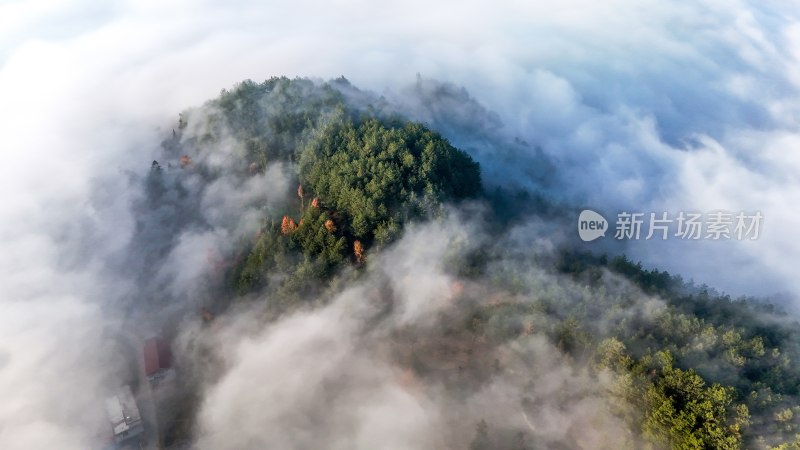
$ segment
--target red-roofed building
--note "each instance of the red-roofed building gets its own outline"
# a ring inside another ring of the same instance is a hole
[[[153,382],[160,380],[171,367],[172,357],[169,346],[161,340],[157,338],[151,338],[146,341],[144,347],[144,352],[145,372],[149,380]]]

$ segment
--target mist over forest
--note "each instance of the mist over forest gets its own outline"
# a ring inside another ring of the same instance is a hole
[[[678,5],[620,0],[601,5],[577,0],[559,6],[502,2],[496,6],[401,3],[173,3],[16,2],[0,4],[0,237],[0,449],[132,449],[800,449],[800,336],[795,203],[800,200],[797,118],[800,114],[800,26],[792,3],[695,0]],[[755,239],[680,239],[614,237],[619,213],[755,213],[764,220]],[[603,238],[584,240],[579,215],[587,209],[608,220]]]

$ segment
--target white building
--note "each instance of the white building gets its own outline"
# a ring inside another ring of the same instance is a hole
[[[130,387],[126,385],[116,395],[106,399],[106,408],[108,416],[112,426],[115,442],[120,443],[140,435],[144,432],[140,413],[132,393]]]

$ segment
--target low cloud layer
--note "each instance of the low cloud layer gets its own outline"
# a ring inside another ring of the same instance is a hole
[[[223,367],[221,376],[208,384],[198,419],[196,444],[199,449],[230,448],[252,449],[274,446],[285,448],[386,448],[409,449],[467,448],[475,438],[476,427],[483,419],[495,429],[494,445],[510,446],[523,435],[533,435],[536,441],[516,445],[564,446],[583,449],[620,448],[631,444],[634,433],[611,410],[610,379],[594,377],[564,356],[538,331],[514,340],[497,352],[480,340],[467,345],[445,330],[460,328],[464,312],[476,303],[495,302],[484,287],[460,281],[445,271],[447,257],[456,257],[480,242],[481,232],[455,219],[414,229],[373,263],[368,275],[330,300],[325,307],[297,313],[265,327],[252,307],[221,320],[210,333],[190,326],[180,340],[185,348],[209,348]],[[534,277],[527,282],[549,291],[564,289],[559,298],[594,294],[602,304],[610,297],[584,292],[568,280],[521,267],[520,276]],[[611,295],[642,297],[641,293],[627,285]],[[641,302],[643,308],[659,309],[659,301]],[[624,313],[650,315],[650,311],[628,311]]]
[[[798,139],[793,124],[798,114],[798,28],[795,11],[785,3],[696,1],[677,7],[621,0],[598,5],[577,1],[558,5],[503,3],[486,7],[463,3],[453,15],[449,5],[322,3],[311,6],[292,3],[205,3],[203,7],[141,3],[102,7],[84,3],[9,3],[2,16],[17,17],[21,25],[7,27],[2,72],[7,158],[6,188],[50,198],[87,195],[87,180],[100,171],[138,160],[149,139],[145,130],[164,126],[182,109],[211,97],[220,89],[246,78],[261,79],[276,74],[334,77],[343,74],[360,87],[403,99],[416,74],[461,86],[496,119],[486,125],[510,142],[517,137],[530,145],[495,169],[489,156],[482,162],[502,182],[536,187],[536,168],[520,171],[518,161],[537,161],[525,156],[542,150],[559,169],[551,191],[572,201],[606,211],[762,210],[770,226],[755,244],[657,246],[638,242],[631,251],[638,257],[674,271],[689,273],[734,293],[770,294],[758,282],[765,277],[776,290],[797,290],[780,261],[797,253],[790,233],[799,223],[787,205],[796,201],[794,142]],[[713,264],[678,265],[662,254],[689,253],[697,262],[710,253]],[[34,180],[40,171],[65,171],[57,186]],[[431,119],[430,105],[412,105],[408,111],[422,120]],[[478,152],[482,145],[453,133],[448,138]],[[504,153],[495,142],[483,142],[483,154]],[[752,275],[728,275],[744,262]],[[14,197],[20,213],[33,203]],[[56,16],[64,23],[57,34],[50,25]],[[727,259],[738,262],[727,270],[717,270]],[[439,123],[459,117],[438,117]]]
[[[196,261],[193,267],[166,265],[144,270],[158,253],[121,254],[137,232],[136,186],[182,109],[201,103],[237,81],[279,75],[328,78],[344,75],[356,85],[383,95],[410,117],[432,124],[482,162],[490,183],[538,189],[561,201],[605,211],[761,210],[766,220],[761,239],[750,243],[638,242],[625,248],[634,258],[732,292],[763,294],[800,291],[794,271],[800,250],[794,231],[800,224],[800,216],[793,207],[800,199],[797,119],[800,114],[800,26],[793,2],[696,0],[680,5],[624,0],[601,3],[575,0],[559,3],[505,1],[500,3],[360,2],[150,2],[12,1],[0,5],[0,242],[0,448],[84,448],[101,441],[97,402],[120,381],[127,348],[109,336],[129,325],[119,307],[141,297],[156,303],[161,287],[184,299],[179,308],[195,308],[204,291],[200,281],[214,266],[210,249],[253,228],[256,214],[229,222],[229,208],[265,202],[289,185],[279,168],[240,187],[222,180],[194,201],[207,228],[180,229],[164,257]],[[210,389],[201,422],[200,447],[214,448],[230,424],[262,419],[280,431],[283,416],[242,418],[232,401],[253,395],[304,394],[313,406],[325,393],[304,390],[288,373],[261,372],[276,363],[302,372],[315,350],[329,349],[331,366],[315,368],[320,381],[354,379],[367,387],[342,390],[340,399],[363,400],[368,409],[351,416],[308,415],[320,427],[344,426],[349,432],[331,436],[367,448],[378,433],[397,433],[398,448],[437,447],[438,426],[454,431],[446,397],[415,392],[378,348],[370,348],[361,322],[340,321],[349,296],[367,296],[362,287],[347,291],[328,308],[295,316],[264,331],[237,334],[224,353],[234,358]],[[445,308],[411,301],[451,288],[433,272],[422,274],[429,283],[410,294],[393,319],[415,323],[419,307]],[[545,379],[571,376],[547,349],[534,342],[525,348],[554,370],[540,375]],[[595,384],[574,406],[577,411],[595,411]],[[562,418],[578,422],[551,428],[585,430],[590,418],[572,414]],[[261,437],[255,428],[238,436],[243,447],[257,446]],[[493,407],[505,408],[504,395],[485,394]],[[555,384],[534,389],[545,404]],[[283,344],[296,327],[307,329],[287,347]],[[255,374],[273,382],[264,389],[250,378]],[[161,325],[155,319],[143,327],[155,334]],[[296,406],[287,400],[273,411],[287,411]],[[316,435],[307,434],[300,445],[315,444]],[[392,255],[399,261],[414,261],[410,255]],[[547,244],[532,237],[532,250]],[[405,281],[390,276],[401,292]],[[528,427],[523,415],[515,426]]]

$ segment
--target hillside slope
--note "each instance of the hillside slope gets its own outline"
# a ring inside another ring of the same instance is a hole
[[[453,430],[469,429],[469,436],[452,437],[448,445],[474,448],[586,448],[579,427],[573,424],[558,434],[546,429],[541,411],[570,410],[591,398],[599,398],[600,408],[628,431],[593,443],[599,448],[800,448],[800,330],[796,319],[756,299],[734,299],[656,270],[647,270],[621,256],[611,257],[576,252],[564,243],[549,249],[521,247],[519,234],[541,232],[530,224],[543,220],[548,201],[516,202],[527,195],[482,185],[479,165],[437,132],[396,115],[384,99],[357,90],[343,78],[325,83],[304,79],[273,78],[262,83],[243,82],[203,106],[185,111],[144,181],[139,228],[131,247],[148,242],[142,272],[156,271],[184,233],[213,230],[217,239],[207,258],[214,269],[204,280],[203,309],[223,318],[231,309],[257,304],[265,308],[264,325],[308,308],[321,308],[347,288],[369,280],[375,286],[362,301],[381,305],[381,313],[366,319],[373,327],[385,327],[385,317],[398,308],[397,288],[381,274],[406,235],[424,233],[426,224],[444,224],[444,235],[427,235],[431,246],[448,239],[442,265],[450,283],[445,294],[448,305],[429,318],[433,324],[395,323],[376,339],[375,350],[405,374],[402,384],[426,396],[443,389],[448,400],[465,403],[498,382],[515,386],[514,416],[478,417],[469,413]],[[541,401],[539,368],[531,364],[530,353],[544,347],[568,376],[564,392]],[[212,193],[229,207],[214,217],[195,213]],[[513,221],[497,215],[514,208]],[[169,238],[153,238],[157,228]],[[193,421],[193,406],[183,413]]]

